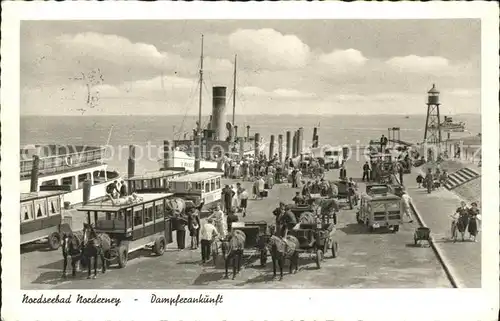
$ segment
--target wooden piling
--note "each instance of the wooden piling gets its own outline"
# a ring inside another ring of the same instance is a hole
[[[315,127],[313,128],[312,143],[312,147],[315,148],[317,147],[317,131],[318,133],[317,127]]]
[[[260,133],[255,133],[254,140],[254,151],[256,159],[260,154]]]
[[[246,140],[249,141],[250,139],[250,125],[247,125],[246,128],[247,132],[246,130]]]
[[[272,159],[274,155],[274,150],[275,136],[273,135],[270,136],[269,154],[269,159]]]
[[[286,131],[286,156],[287,158],[291,157],[292,153],[292,144],[291,133],[290,131]]]
[[[31,179],[30,192],[37,192],[38,190],[38,186],[39,166],[39,160],[40,162],[39,156],[35,155],[33,155],[32,167],[31,174]]]
[[[128,167],[127,170],[127,176],[130,178],[134,176],[135,176],[135,146],[130,144],[129,149]]]
[[[303,151],[304,135],[304,130],[301,126],[298,131],[298,153],[296,154],[300,155],[302,154],[304,150]]]
[[[281,134],[279,135],[278,136],[278,154],[279,162],[282,163],[283,163],[283,135]]]

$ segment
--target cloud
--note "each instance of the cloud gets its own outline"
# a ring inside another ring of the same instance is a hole
[[[449,66],[449,62],[446,58],[435,56],[428,56],[424,57],[413,55],[401,57],[393,57],[386,61],[386,64],[390,67],[396,70],[403,72],[430,73],[439,72],[443,70],[447,70]]]
[[[291,98],[299,99],[304,98],[313,98],[317,96],[315,93],[306,92],[302,92],[294,89],[286,88],[279,88],[271,91],[267,91],[261,88],[252,86],[241,87],[240,91],[243,95],[248,96],[270,98],[275,98],[279,99],[280,98],[284,99]]]
[[[459,89],[455,89],[448,92],[446,92],[450,95],[461,97],[470,97],[480,95],[481,92],[480,89],[471,88],[467,89],[457,88]]]
[[[345,50],[335,50],[330,53],[326,54],[321,54],[318,59],[322,63],[336,67],[353,67],[351,66],[358,67],[364,65],[368,59],[364,57],[360,51],[353,49],[349,49]]]
[[[243,59],[247,60],[263,68],[296,68],[303,67],[308,63],[310,56],[310,48],[305,44],[295,35],[285,35],[273,29],[261,29],[257,30],[247,29],[240,29],[229,35],[229,44],[232,49],[238,52],[242,52]]]

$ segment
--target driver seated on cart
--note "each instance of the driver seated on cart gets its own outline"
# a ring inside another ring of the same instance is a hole
[[[300,192],[296,192],[296,194],[294,198],[292,200],[295,204],[296,205],[303,205],[307,202],[305,202],[305,198],[301,195],[300,196]]]
[[[284,238],[287,236],[288,232],[289,229],[293,229],[296,225],[297,224],[297,220],[294,213],[291,210],[289,206],[285,206],[285,211],[283,215],[281,215],[280,220],[281,231],[280,234],[281,237]]]

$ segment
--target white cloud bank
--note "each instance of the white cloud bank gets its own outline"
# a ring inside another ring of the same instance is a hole
[[[345,50],[335,50],[327,54],[323,54],[319,56],[319,61],[325,64],[339,67],[344,66],[354,66],[356,67],[364,65],[368,59],[359,51],[353,48]]]
[[[433,73],[442,71],[448,69],[449,65],[449,61],[445,58],[436,56],[430,56],[422,57],[415,55],[408,55],[410,56],[398,57],[393,57],[386,61],[387,65],[396,70],[403,72],[426,73]]]
[[[307,64],[310,57],[310,48],[305,44],[295,35],[285,35],[273,29],[262,29],[256,30],[244,29],[240,29],[229,35],[229,45],[235,51],[244,53],[243,57],[264,68],[271,68],[275,67],[288,68],[298,68],[303,67]]]

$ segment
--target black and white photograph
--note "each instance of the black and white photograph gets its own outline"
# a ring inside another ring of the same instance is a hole
[[[2,185],[18,187],[2,197],[19,200],[19,232],[11,245],[18,254],[3,259],[19,263],[19,304],[35,303],[41,293],[64,300],[71,289],[76,303],[87,303],[78,293],[93,290],[88,303],[103,302],[134,309],[134,302],[118,296],[120,290],[149,290],[146,305],[166,302],[161,290],[196,290],[201,302],[203,291],[210,291],[205,300],[217,306],[236,292],[222,290],[289,290],[438,289],[483,289],[487,264],[498,275],[494,257],[490,263],[484,258],[485,241],[496,248],[496,227],[498,146],[497,100],[485,89],[484,26],[481,16],[453,18],[325,18],[307,18],[229,19],[217,17],[215,5],[212,16],[204,18],[66,19],[20,19],[19,25],[17,92],[13,105],[6,106],[2,89],[2,146],[14,134],[20,151],[3,149],[2,160],[10,157],[11,171],[2,161]],[[16,107],[17,134],[7,129],[3,119]],[[112,290],[117,299],[98,299],[102,290]],[[5,173],[20,178],[14,185],[5,182]],[[1,210],[16,224],[13,208]],[[402,308],[385,303],[383,309]],[[487,67],[498,71],[498,62]],[[7,226],[13,234],[18,225]]]

